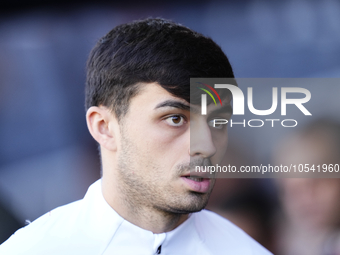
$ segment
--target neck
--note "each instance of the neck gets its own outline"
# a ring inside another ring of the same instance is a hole
[[[151,207],[146,206],[138,203],[138,201],[133,201],[131,197],[128,196],[123,192],[119,190],[119,183],[115,183],[116,178],[106,178],[103,175],[102,182],[102,191],[104,198],[109,205],[123,218],[133,224],[139,227],[157,234],[167,232],[173,230],[181,224],[188,218],[188,214],[183,214],[173,213],[167,212],[163,210]]]

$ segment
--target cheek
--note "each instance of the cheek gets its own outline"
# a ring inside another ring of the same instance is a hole
[[[190,136],[189,132],[181,132],[177,131],[173,132],[164,132],[164,130],[159,131],[155,131],[150,139],[150,146],[152,146],[152,150],[155,156],[154,160],[158,160],[162,166],[172,168],[179,163],[185,161],[185,157],[189,156],[188,150],[189,152],[190,140]]]
[[[152,120],[149,125],[142,127],[147,132],[142,132],[139,134],[146,145],[147,143],[149,147],[153,149],[153,150],[161,152],[168,151],[178,150],[184,146],[185,139],[187,139],[187,143],[189,143],[189,135],[187,131],[187,127],[185,126],[179,128],[175,128],[171,127],[163,121]],[[137,131],[140,132],[140,130]]]
[[[319,188],[318,197],[318,201],[321,208],[323,208],[324,213],[328,215],[338,214],[339,213],[340,201],[339,203],[340,199],[339,195],[340,193],[339,187],[333,183],[329,183],[328,187],[326,182],[325,184],[320,187]],[[329,182],[333,181],[334,180],[330,180]]]
[[[163,171],[163,172],[167,171],[170,175],[172,172],[168,170],[175,167],[178,163],[182,163],[184,161],[184,157],[188,155],[190,139],[190,133],[185,130],[174,129],[160,125],[152,125],[148,126],[139,126],[138,129],[129,129],[129,139],[133,141],[135,151],[144,163],[142,164],[157,166],[159,172]]]
[[[224,132],[218,132],[212,133],[212,137],[214,145],[215,145],[216,151],[215,155],[211,158],[213,164],[220,163],[225,155],[228,143],[228,136],[226,131]]]

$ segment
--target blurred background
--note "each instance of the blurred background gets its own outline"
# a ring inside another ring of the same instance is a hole
[[[210,37],[220,45],[229,58],[237,77],[246,78],[327,78],[340,76],[340,2],[336,0],[250,0],[210,1],[206,0],[158,1],[113,1],[18,0],[0,1],[0,243],[4,241],[18,228],[56,207],[83,197],[89,185],[100,177],[100,166],[95,143],[88,133],[85,122],[84,99],[85,65],[89,52],[99,38],[119,24],[147,17],[161,17],[174,20]],[[242,228],[275,254],[291,255],[306,254],[340,254],[339,215],[340,188],[338,179],[218,179],[208,207],[226,217]],[[225,162],[235,165],[253,165],[259,163],[292,162],[292,155],[316,162],[339,162],[340,146],[338,142],[340,113],[340,86],[334,86],[328,90],[317,84],[312,87],[301,86],[315,91],[307,107],[314,115],[310,118],[302,118],[297,128],[230,129],[230,140]],[[262,107],[262,99],[271,95],[271,88],[260,85],[254,89],[254,106]],[[270,101],[262,109],[269,109]],[[307,148],[317,148],[314,152]]]

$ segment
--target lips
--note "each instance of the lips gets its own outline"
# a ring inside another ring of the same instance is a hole
[[[185,176],[185,178],[198,182],[202,182],[204,179],[204,178],[192,176]]]
[[[208,172],[199,172],[201,171],[196,172],[192,171],[193,172],[189,172],[182,175],[181,177],[194,177],[208,179],[213,177],[213,175]]]
[[[181,177],[185,184],[189,189],[189,190],[200,193],[205,193],[209,191],[210,187],[211,179],[206,177],[210,176],[205,173],[195,173],[191,175],[190,174],[190,173],[182,176]]]

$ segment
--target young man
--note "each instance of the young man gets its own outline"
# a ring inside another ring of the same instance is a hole
[[[204,115],[188,111],[199,106],[190,103],[190,77],[234,77],[229,61],[220,48],[212,40],[181,25],[161,19],[147,19],[118,26],[101,39],[93,49],[88,60],[86,94],[87,122],[90,133],[100,145],[102,168],[102,178],[92,185],[82,200],[58,208],[41,217],[26,227],[18,231],[0,247],[0,254],[64,254],[99,254],[246,254],[271,254],[234,225],[214,213],[204,210],[215,181],[201,174],[190,178],[190,171],[194,165],[208,165],[220,162],[224,154],[227,141],[226,128],[218,128],[219,136],[213,135],[213,129]],[[190,143],[190,122],[200,123],[195,128],[195,136],[200,138]],[[218,110],[219,105],[209,104],[207,108],[209,112]],[[221,99],[228,105],[228,96]]]

